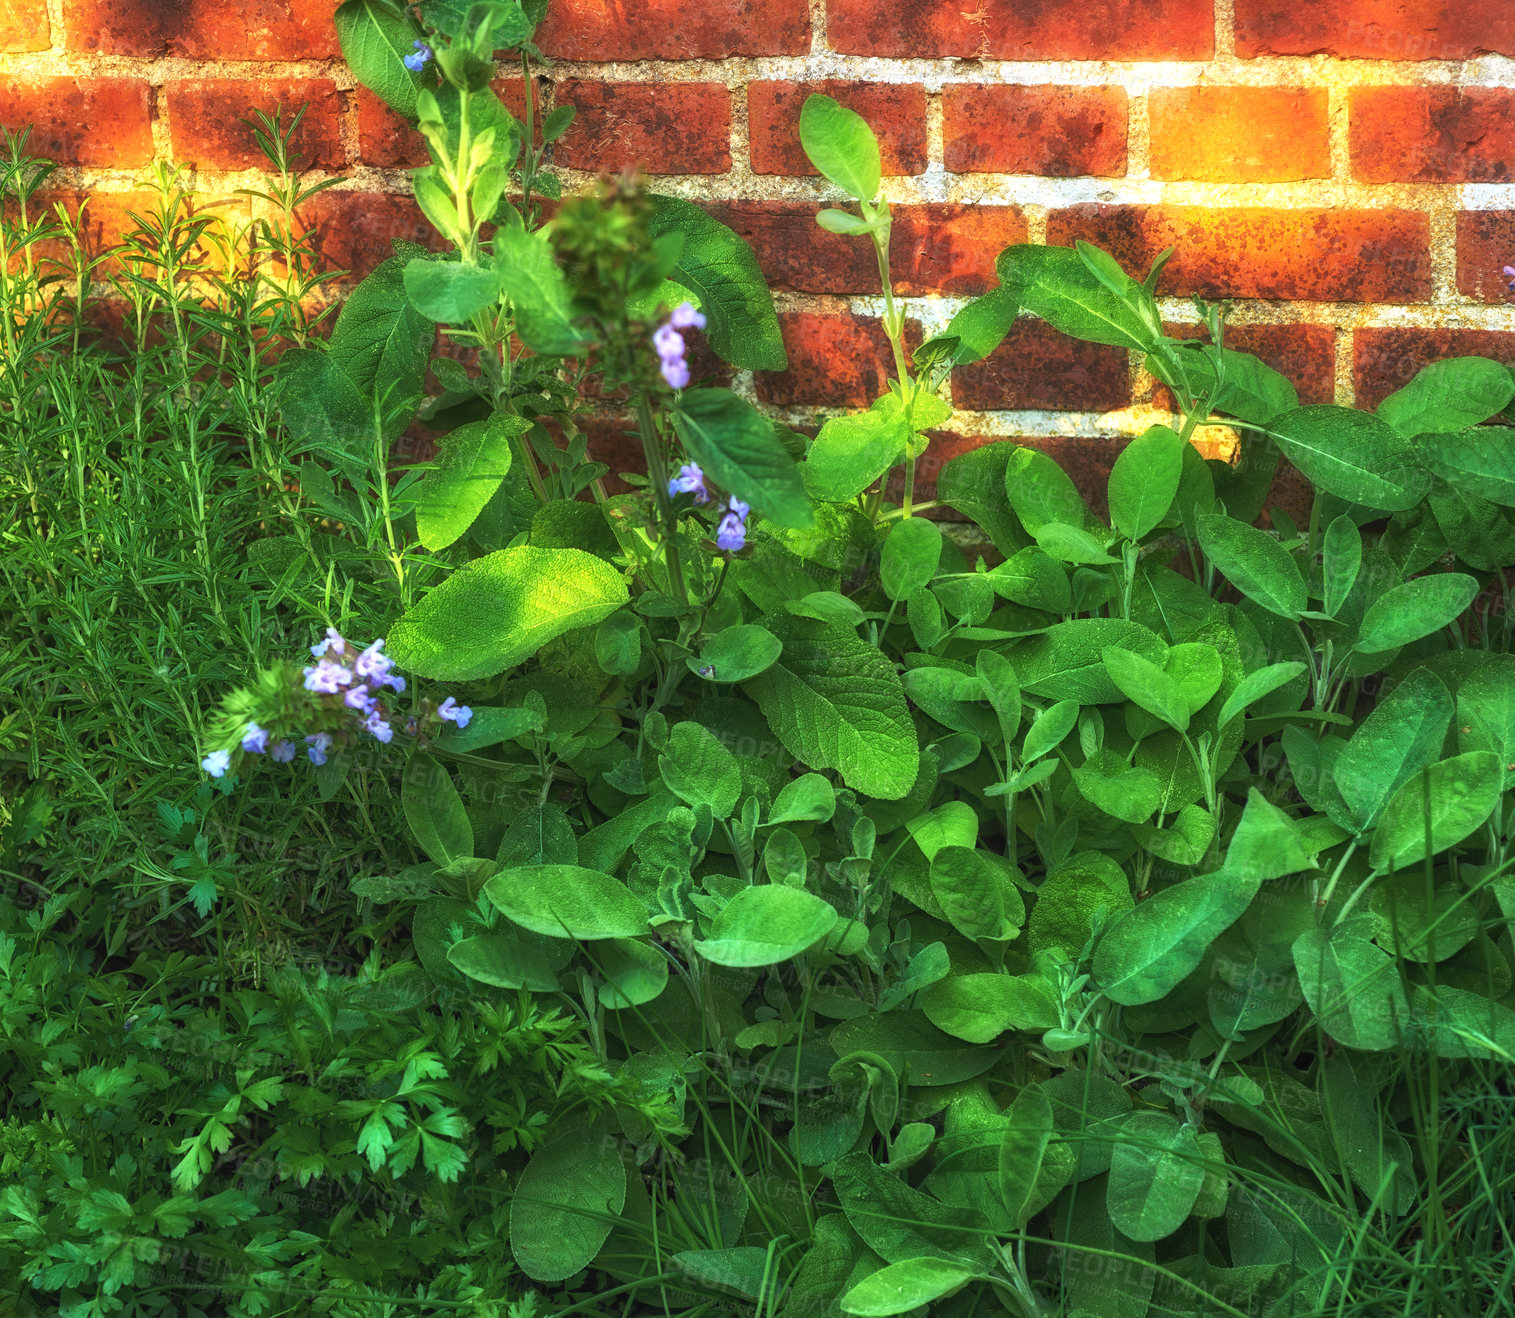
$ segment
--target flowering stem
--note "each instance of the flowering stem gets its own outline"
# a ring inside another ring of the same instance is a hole
[[[668,488],[668,477],[658,434],[647,395],[643,391],[638,400],[638,419],[648,471],[657,505],[664,541],[665,558],[672,595],[680,604],[688,606],[689,601],[676,541],[677,522]]]

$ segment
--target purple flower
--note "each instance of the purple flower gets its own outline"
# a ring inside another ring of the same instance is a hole
[[[406,688],[406,678],[397,674],[392,672],[378,684],[390,686],[397,693],[403,693]]]
[[[437,716],[442,720],[455,722],[459,729],[465,728],[472,717],[472,709],[466,706],[458,706],[453,697],[447,697],[437,709]]]
[[[381,652],[386,640],[380,637],[358,655],[354,663],[354,668],[358,676],[374,685],[381,684],[392,668],[394,662]]]
[[[359,685],[355,685],[346,692],[343,703],[346,707],[366,713],[374,703],[372,695],[367,687]]]
[[[393,734],[391,726],[383,717],[383,709],[375,708],[369,715],[364,724],[364,728],[368,731],[380,742],[386,744],[392,740]]]
[[[682,359],[686,346],[683,338],[670,324],[664,324],[653,334],[653,342],[659,357],[665,362]]]
[[[687,363],[681,359],[665,359],[661,364],[661,374],[670,387],[676,389],[683,389],[687,387],[690,381],[690,373]]]
[[[350,685],[353,680],[352,670],[323,657],[315,667],[304,669],[305,689],[323,694],[336,694],[340,688]]]
[[[1509,288],[1511,292],[1515,292],[1515,267],[1510,266],[1506,266],[1502,269],[1504,274],[1509,280]]]
[[[746,540],[746,526],[736,514],[729,512],[723,515],[717,531],[717,545],[722,551],[734,553],[744,549]]]
[[[673,310],[669,319],[669,324],[680,329],[688,328],[705,329],[706,325],[706,317],[690,303],[686,301]]]
[[[325,634],[325,638],[309,648],[314,658],[320,659],[325,656],[328,651],[339,656],[343,655],[347,648],[347,643],[335,627],[327,627]]]
[[[311,763],[319,767],[327,762],[326,751],[330,749],[333,741],[331,735],[324,732],[307,736],[305,740],[309,747],[308,754]]]
[[[433,57],[433,52],[427,43],[420,40],[413,41],[414,53],[403,57],[402,62],[411,73],[419,73]]]
[[[750,505],[732,496],[728,502],[729,511],[735,513],[738,518],[744,521],[750,516]]]
[[[273,760],[280,763],[288,763],[293,760],[297,747],[293,740],[285,739],[277,743],[270,753]]]
[[[671,497],[681,493],[692,493],[697,506],[710,503],[710,495],[701,468],[695,464],[686,464],[681,466],[677,475],[669,481],[668,492]]]
[[[241,742],[241,746],[244,751],[252,753],[263,753],[267,748],[270,735],[268,731],[262,728],[254,722],[249,722]]]
[[[219,779],[227,772],[230,762],[230,752],[226,750],[218,750],[208,754],[201,762],[200,767],[212,777]]]

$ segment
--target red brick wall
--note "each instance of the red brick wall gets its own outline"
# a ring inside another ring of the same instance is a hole
[[[1236,340],[1292,376],[1306,401],[1375,403],[1431,358],[1474,351],[1515,363],[1515,302],[1499,269],[1515,260],[1515,4],[1503,0],[627,0],[556,0],[539,42],[555,61],[542,94],[579,107],[578,123],[556,147],[555,164],[570,186],[633,161],[657,175],[659,189],[701,201],[748,237],[773,281],[794,367],[787,377],[736,378],[736,387],[804,425],[823,408],[867,403],[887,359],[877,324],[879,278],[863,241],[822,234],[810,218],[825,196],[795,140],[799,109],[810,90],[824,90],[868,115],[883,140],[887,194],[895,205],[895,279],[919,334],[938,330],[961,300],[993,285],[993,256],[1006,242],[1093,240],[1139,268],[1170,243],[1178,249],[1163,277],[1164,312],[1176,326],[1195,320],[1186,295],[1235,296]],[[386,255],[389,235],[424,236],[403,171],[420,159],[418,139],[354,82],[338,58],[329,0],[0,0],[0,123],[35,123],[38,144],[64,163],[59,187],[140,194],[145,166],[158,158],[194,164],[200,192],[229,197],[255,161],[249,133],[235,122],[253,105],[310,101],[302,143],[312,164],[350,179],[311,207],[331,259],[361,272]],[[1073,344],[1027,321],[996,356],[953,381],[956,434],[1057,436],[1060,455],[1107,466],[1103,437],[1140,430],[1164,397],[1121,351]],[[518,107],[524,90],[502,65],[501,91]]]

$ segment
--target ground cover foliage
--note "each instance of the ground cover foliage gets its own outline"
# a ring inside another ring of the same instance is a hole
[[[397,248],[324,325],[286,123],[264,121],[272,221],[217,249],[172,173],[113,265],[90,272],[65,217],[34,202],[46,171],[13,142],[4,243],[5,632],[0,932],[5,1080],[0,1295],[17,1314],[631,1314],[1464,1315],[1510,1311],[1515,1039],[1510,848],[1515,709],[1505,569],[1515,562],[1514,378],[1476,357],[1433,365],[1373,411],[1300,405],[1288,380],[1224,344],[1223,308],[1199,303],[1207,340],[1167,338],[1152,289],[1095,248],[1009,247],[996,289],[911,353],[900,306],[884,295],[896,372],[875,406],[800,436],[692,373],[696,338],[738,370],[782,368],[779,326],[750,249],[695,207],[623,179],[563,200],[547,154],[570,112],[518,122],[488,89],[497,50],[516,49],[529,75],[542,4],[347,1],[335,19],[355,75],[421,128],[434,153],[415,194],[450,249]],[[1050,457],[1006,440],[940,465],[935,502],[970,520],[950,538],[914,493],[951,370],[990,353],[1024,311],[1071,335],[1138,351],[1180,408],[1121,452],[1099,517]],[[817,221],[888,256],[890,218],[869,126],[825,96],[810,99],[800,138],[838,198]],[[311,644],[322,631],[379,638],[405,680],[376,735],[341,646]],[[606,404],[623,407],[646,464],[611,495],[585,429]],[[84,274],[115,281],[121,348],[92,346]],[[1265,504],[1282,457],[1315,487],[1305,527]],[[442,437],[432,462],[396,458],[416,419]],[[1225,425],[1234,459],[1206,461],[1191,441]]]

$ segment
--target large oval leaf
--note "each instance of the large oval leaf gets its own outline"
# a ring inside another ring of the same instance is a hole
[[[812,893],[788,886],[762,885],[740,890],[712,920],[707,937],[694,945],[704,958],[722,966],[747,968],[773,965],[799,955],[828,934],[839,917],[831,905]]]
[[[1478,579],[1463,573],[1438,573],[1412,579],[1389,590],[1368,608],[1360,626],[1356,647],[1362,653],[1374,653],[1394,649],[1433,633],[1457,619],[1469,606],[1479,590]]]
[[[435,551],[449,546],[468,530],[508,474],[512,459],[511,439],[531,429],[527,418],[498,411],[485,420],[462,425],[441,440],[435,468],[420,482],[416,512],[417,533],[425,548]]]
[[[1295,559],[1277,540],[1265,532],[1229,517],[1211,514],[1197,519],[1198,538],[1205,553],[1226,578],[1244,594],[1271,612],[1294,621],[1300,618],[1308,604],[1306,584]]]
[[[713,388],[688,390],[681,395],[673,418],[689,454],[710,479],[780,526],[802,528],[814,524],[814,513],[799,468],[778,439],[772,422],[730,390]]]
[[[499,872],[484,884],[484,895],[507,917],[524,928],[551,937],[591,940],[633,938],[650,933],[646,910],[622,882],[600,871],[567,864],[539,864],[513,867]]]
[[[887,1265],[852,1287],[840,1300],[841,1312],[867,1318],[876,1318],[910,1312],[951,1294],[978,1275],[973,1269],[951,1261],[929,1257],[918,1257]]]
[[[1127,445],[1116,461],[1109,477],[1108,492],[1111,521],[1124,537],[1135,541],[1147,535],[1166,515],[1178,492],[1182,473],[1185,441],[1168,426],[1154,425]]]
[[[1486,821],[1500,800],[1504,768],[1493,753],[1475,750],[1435,764],[1403,783],[1388,804],[1374,834],[1369,858],[1376,870],[1403,869],[1460,842]]]
[[[1412,442],[1379,417],[1355,409],[1326,405],[1311,405],[1285,414],[1269,422],[1269,433],[1293,464],[1319,488],[1350,502],[1385,511],[1407,510],[1421,501],[1429,486],[1429,475],[1420,464]]]
[[[624,576],[600,558],[581,550],[517,546],[492,553],[457,571],[410,610],[391,629],[388,648],[400,668],[440,681],[467,681],[490,676],[523,662],[549,641],[568,630],[595,624],[628,601],[629,593]]]
[[[587,1266],[600,1251],[625,1206],[627,1173],[619,1148],[613,1140],[586,1137],[583,1131],[572,1131],[537,1150],[512,1190],[510,1217],[510,1242],[517,1263],[526,1275],[539,1282],[561,1282]]]
[[[867,121],[829,96],[814,94],[808,97],[802,109],[799,124],[799,134],[802,147],[813,165],[830,181],[854,198],[863,201],[872,201],[879,189],[882,169],[880,147]]]
[[[1006,248],[997,258],[996,269],[1002,284],[1019,301],[1020,306],[1066,334],[1091,342],[1147,351],[1156,339],[1155,329],[1145,323],[1130,299],[1123,299],[1095,276],[1073,249],[1035,244],[1019,244]]]
[[[1321,1029],[1345,1046],[1377,1051],[1394,1047],[1409,1029],[1409,1007],[1394,959],[1363,936],[1357,920],[1328,930],[1321,928],[1307,930],[1293,944],[1293,959],[1303,993]]]
[[[1156,1241],[1168,1237],[1184,1223],[1196,1203],[1204,1180],[1204,1162],[1193,1127],[1165,1112],[1135,1112],[1123,1122],[1113,1153],[1105,1201],[1114,1227],[1135,1241]]]
[[[1385,398],[1376,409],[1377,415],[1405,436],[1413,437],[1430,433],[1458,431],[1485,422],[1505,408],[1515,394],[1515,381],[1506,365],[1481,357],[1465,357],[1442,360],[1426,366],[1403,388]]]
[[[334,21],[343,56],[354,75],[400,116],[415,121],[418,89],[435,83],[435,73],[429,67],[419,74],[411,73],[401,61],[414,53],[414,41],[425,36],[420,28],[397,10],[376,0],[347,0],[336,9]]]

